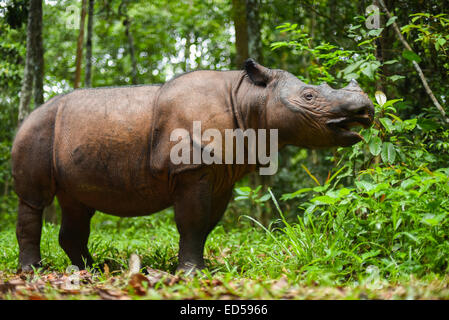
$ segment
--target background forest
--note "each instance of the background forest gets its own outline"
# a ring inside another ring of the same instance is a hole
[[[449,1],[393,0],[364,1],[334,0],[192,0],[176,1],[112,0],[52,1],[2,0],[0,9],[0,279],[12,278],[17,265],[18,250],[15,235],[17,198],[12,189],[10,151],[18,123],[32,110],[53,96],[81,87],[92,87],[163,83],[180,73],[200,69],[230,70],[240,68],[248,56],[268,67],[288,70],[306,83],[317,84],[325,81],[335,88],[341,88],[354,78],[375,103],[376,117],[374,127],[360,131],[366,140],[352,147],[327,150],[309,150],[290,147],[280,153],[279,171],[274,177],[248,176],[235,187],[234,198],[223,220],[209,237],[205,254],[209,268],[206,279],[196,279],[188,286],[174,278],[168,282],[162,279],[176,268],[177,234],[171,211],[141,218],[118,218],[98,213],[93,220],[89,247],[102,271],[84,276],[96,278],[80,294],[93,297],[200,298],[240,297],[249,298],[410,298],[449,297],[448,265],[449,245],[449,118],[446,114],[449,97]],[[49,272],[64,272],[69,263],[57,241],[60,211],[57,203],[46,210],[41,251]],[[137,252],[146,268],[144,279],[125,277],[129,256]],[[69,294],[54,287],[45,290],[47,297],[61,298]],[[6,293],[6,297],[30,297],[18,290]]]

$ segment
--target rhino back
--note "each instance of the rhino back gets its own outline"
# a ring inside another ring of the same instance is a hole
[[[155,94],[158,90],[159,86],[138,86],[129,87],[76,90],[67,96],[58,111],[55,125],[54,160],[55,176],[59,187],[70,192],[80,202],[105,212],[121,215],[132,215],[164,207],[167,201],[163,196],[164,185],[155,186],[152,179],[149,164],[152,113]],[[159,197],[160,201],[149,201],[155,197]]]
[[[158,95],[155,115],[153,119],[153,147],[154,151],[151,161],[154,171],[165,170],[168,164],[171,172],[178,172],[204,166],[193,164],[182,164],[174,166],[169,159],[171,149],[179,141],[170,141],[170,135],[174,129],[186,129],[193,139],[193,121],[200,122],[202,132],[208,129],[216,129],[224,134],[225,129],[233,129],[236,125],[231,103],[232,86],[240,72],[234,71],[211,71],[205,70],[186,73],[168,82],[162,86]],[[201,141],[194,141],[202,145],[208,144]]]

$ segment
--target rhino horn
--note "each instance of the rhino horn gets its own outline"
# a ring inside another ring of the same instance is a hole
[[[351,79],[351,81],[349,83],[344,89],[347,89],[355,91],[362,91],[362,90],[358,84],[358,83],[355,79]]]

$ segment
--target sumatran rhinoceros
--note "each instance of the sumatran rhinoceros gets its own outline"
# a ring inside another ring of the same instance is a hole
[[[12,170],[15,183],[15,190],[19,197],[17,232],[20,266],[24,272],[41,263],[40,246],[43,209],[57,197],[62,210],[62,219],[59,237],[60,244],[73,264],[82,268],[93,262],[87,247],[90,229],[90,221],[96,210],[123,217],[148,215],[174,205],[175,220],[180,236],[178,269],[186,271],[204,267],[203,250],[207,236],[221,218],[231,197],[234,184],[246,174],[258,167],[259,163],[174,163],[170,157],[172,148],[176,145],[172,133],[175,129],[191,132],[195,121],[201,123],[201,130],[213,129],[215,133],[223,133],[227,129],[276,129],[279,148],[289,145],[311,148],[353,145],[363,138],[351,129],[355,125],[369,126],[373,120],[374,109],[371,101],[354,80],[345,88],[336,90],[325,84],[317,86],[305,84],[289,72],[267,68],[249,59],[241,71],[197,71],[184,74],[162,85],[88,89],[78,89],[70,93],[55,97],[31,113],[18,130],[12,149]],[[188,136],[188,142],[205,147],[205,143]]]

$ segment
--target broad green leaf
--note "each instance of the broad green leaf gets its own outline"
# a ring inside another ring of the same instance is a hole
[[[332,204],[336,203],[337,199],[331,197],[326,195],[322,196],[319,196],[312,199],[310,200],[314,203],[319,204]]]
[[[426,214],[422,219],[421,222],[428,225],[433,227],[434,226],[438,225],[444,217],[443,215]]]
[[[384,62],[383,64],[390,65],[388,64],[393,64],[398,62],[398,60],[394,59],[393,60],[389,60]]]
[[[364,61],[363,60],[359,61],[358,61],[350,65],[341,71],[345,75],[350,74],[355,70],[359,68],[360,66]]]
[[[257,200],[259,202],[264,202],[270,199],[271,197],[271,195],[270,194],[266,194],[264,195]]]
[[[394,145],[390,142],[385,142],[382,147],[381,156],[382,160],[386,163],[394,163],[394,161],[396,157],[396,151]]]
[[[406,77],[404,76],[398,75],[394,75],[387,78],[394,82],[400,79],[402,79]]]
[[[237,188],[233,189],[235,190],[237,194],[247,196],[250,194],[252,189],[249,187],[239,187],[241,188]]]
[[[368,32],[368,35],[371,36],[376,37],[380,35],[383,30],[383,28],[379,28],[377,29],[373,29]]]
[[[303,188],[293,193],[289,193],[285,194],[282,195],[281,200],[287,200],[295,198],[306,192],[308,192],[312,190],[312,188]]]
[[[395,21],[398,17],[397,16],[393,16],[387,21],[386,25],[387,27],[394,23]]]
[[[415,61],[419,63],[421,60],[420,56],[415,53],[412,51],[408,50],[404,50],[402,53],[402,56],[406,59],[410,61]]]
[[[369,145],[369,149],[372,155],[376,156],[380,154],[382,146],[382,141],[378,136],[371,138]]]
[[[389,133],[392,133],[395,129],[394,125],[393,124],[391,119],[387,118],[380,118],[379,120],[381,123]]]
[[[355,183],[357,187],[364,191],[368,193],[375,188],[375,185],[369,182],[361,180],[362,181],[356,181]]]
[[[374,74],[376,69],[379,68],[380,64],[380,62],[376,61],[369,61],[371,62],[366,62],[363,64],[361,66],[362,73],[366,75],[368,78],[373,79],[374,79]]]
[[[412,130],[416,127],[417,123],[417,119],[416,118],[414,119],[405,120],[404,122],[405,128],[407,130]]]
[[[406,190],[411,188],[412,186],[416,185],[417,181],[416,183],[415,179],[410,178],[405,180],[401,183],[401,188]]]

